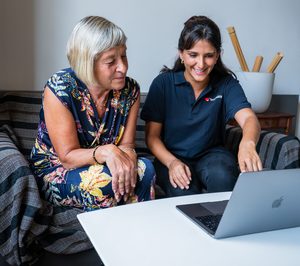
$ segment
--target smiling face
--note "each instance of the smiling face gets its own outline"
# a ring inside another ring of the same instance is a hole
[[[198,88],[203,86],[201,85],[207,85],[209,79],[209,75],[213,69],[218,59],[219,54],[215,48],[208,41],[204,40],[198,40],[195,44],[191,49],[181,51],[180,56],[181,60],[183,60],[185,68],[184,74],[187,81],[190,82],[193,88]]]
[[[126,46],[120,46],[114,47],[102,53],[96,61],[94,67],[95,78],[96,78],[99,87],[103,90],[112,90],[110,89],[118,90],[122,89],[125,85],[125,81],[126,75],[128,68],[128,64],[126,52]]]

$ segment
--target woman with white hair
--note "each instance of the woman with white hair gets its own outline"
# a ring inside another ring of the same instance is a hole
[[[126,76],[128,65],[126,53],[126,37],[123,31],[117,26],[104,18],[95,16],[90,16],[82,19],[73,30],[67,44],[67,56],[71,67],[55,73],[47,82],[45,86],[38,130],[38,135],[31,156],[31,165],[37,180],[40,189],[45,199],[57,205],[71,206],[90,210],[115,206],[119,204],[129,203],[153,199],[155,194],[153,188],[155,173],[151,162],[145,158],[137,158],[134,148],[136,123],[140,100],[140,89],[138,83],[133,79]]]

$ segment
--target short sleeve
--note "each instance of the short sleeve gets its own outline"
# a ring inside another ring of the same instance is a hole
[[[164,93],[165,83],[163,78],[162,75],[160,75],[154,79],[151,85],[141,112],[141,118],[145,121],[150,121],[162,123],[164,122],[165,113],[164,112]]]
[[[124,97],[127,98],[128,103],[129,101],[130,108],[132,107],[138,98],[140,94],[140,87],[137,81],[129,77],[126,78],[127,86],[125,87],[124,94],[125,94]],[[128,92],[127,90],[128,88]]]
[[[244,92],[241,86],[238,81],[232,77],[231,77],[226,80],[226,81],[224,97],[225,109],[225,118],[226,122],[234,118],[235,114],[240,110],[244,108],[251,108],[251,104],[248,102]]]
[[[54,94],[63,104],[67,109],[71,110],[72,102],[72,92],[73,94],[77,91],[78,87],[76,80],[70,73],[64,70],[63,70],[56,73],[50,77],[46,84],[49,88]]]

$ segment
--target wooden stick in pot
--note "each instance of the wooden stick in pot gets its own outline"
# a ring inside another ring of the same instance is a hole
[[[257,56],[254,63],[252,70],[254,72],[259,72],[262,64],[263,58],[262,56]]]
[[[275,56],[270,64],[267,69],[268,74],[269,73],[273,73],[282,59],[283,58],[283,54],[282,52],[278,52]]]
[[[237,56],[241,67],[243,71],[248,72],[249,72],[249,68],[248,67],[245,59],[241,48],[236,34],[233,26],[231,26],[227,28],[227,30],[229,34],[233,45]]]

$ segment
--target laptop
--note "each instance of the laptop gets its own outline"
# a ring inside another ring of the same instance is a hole
[[[295,169],[275,170],[267,170],[256,172],[246,172],[240,174],[229,200],[225,201],[208,202],[182,205],[178,205],[175,207],[198,225],[206,232],[213,237],[217,239],[267,231],[295,227],[300,226],[300,168]]]

